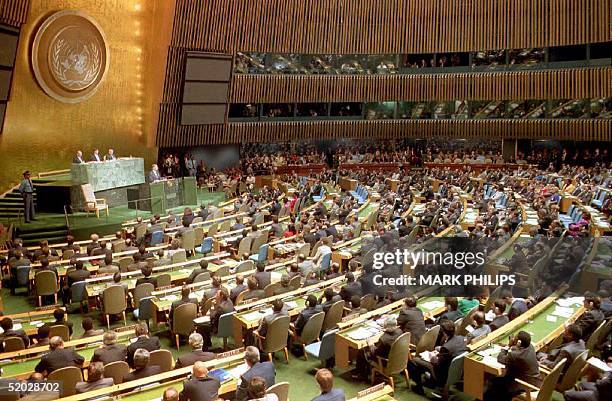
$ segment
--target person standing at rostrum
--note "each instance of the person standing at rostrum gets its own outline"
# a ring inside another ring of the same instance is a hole
[[[26,170],[23,174],[24,179],[21,182],[19,189],[20,194],[22,195],[24,212],[25,223],[35,220],[35,214],[34,203],[33,199],[34,187],[32,182],[30,178],[30,172]]]

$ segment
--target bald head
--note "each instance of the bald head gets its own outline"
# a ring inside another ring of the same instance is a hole
[[[208,370],[204,362],[198,361],[193,366],[193,375],[197,378],[201,378],[206,377],[207,373],[208,375]]]
[[[177,390],[173,387],[168,387],[163,393],[162,401],[178,401],[179,399],[179,394]]]

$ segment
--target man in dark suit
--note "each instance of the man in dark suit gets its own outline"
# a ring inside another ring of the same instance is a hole
[[[113,331],[109,331],[103,334],[103,346],[95,350],[92,358],[92,362],[100,362],[106,365],[109,363],[119,361],[125,361],[127,357],[127,348],[125,345],[117,343],[117,334]]]
[[[91,272],[84,268],[83,260],[75,260],[75,270],[70,271],[66,274],[67,280],[67,285],[63,287],[62,298],[65,304],[69,302],[70,298],[70,287],[76,282],[83,281],[91,276]]]
[[[346,302],[350,302],[351,298],[354,296],[362,297],[362,292],[361,283],[357,282],[352,272],[348,272],[345,276],[346,280],[347,280],[347,284],[341,288],[340,293],[340,297]]]
[[[461,336],[455,335],[455,326],[453,321],[446,319],[440,323],[442,334],[442,344],[440,348],[430,353],[429,361],[424,359],[419,356],[414,358],[408,362],[408,369],[412,379],[415,381],[416,385],[413,390],[416,394],[424,395],[422,375],[427,372],[431,375],[433,386],[443,386],[446,381],[450,364],[453,359],[467,350],[465,337]]]
[[[218,331],[219,320],[222,315],[232,312],[234,308],[233,302],[229,299],[229,295],[226,289],[222,288],[219,288],[216,293],[214,306],[210,309],[209,313],[210,321],[199,325],[198,324],[197,331],[203,336],[204,346],[207,349],[212,346],[211,337],[212,334]]]
[[[252,276],[257,280],[258,286],[258,288],[263,290],[268,285],[271,283],[271,272],[267,271],[265,271],[265,264],[262,262],[258,262],[257,265],[257,272]]]
[[[321,305],[318,305],[317,299],[314,295],[310,294],[307,298],[306,303],[306,308],[301,311],[296,320],[294,326],[296,334],[300,336],[304,327],[310,318],[323,310]]]
[[[81,150],[78,150],[73,160],[73,163],[76,164],[80,164],[85,163],[85,160],[83,159],[83,155]]]
[[[567,371],[567,369],[580,354],[585,351],[585,344],[582,338],[582,329],[576,324],[571,324],[567,326],[566,325],[563,336],[563,343],[559,346],[551,350],[547,353],[542,353],[538,354],[538,358],[541,364],[551,369],[559,363],[562,359],[566,359],[566,362],[564,366],[564,371]]]
[[[160,181],[162,178],[158,168],[157,164],[153,164],[152,167],[152,168],[148,175],[148,182],[151,183],[158,181]]]
[[[18,329],[20,330],[13,330],[13,324],[12,319],[8,317],[4,317],[0,322],[0,326],[3,330],[3,332],[0,336],[0,352],[4,351],[3,350],[4,340],[9,337],[16,337],[21,338],[26,349],[29,346],[30,342],[29,338],[24,330]]]
[[[143,348],[138,348],[133,355],[133,366],[134,370],[123,377],[123,383],[136,380],[154,375],[161,373],[161,367],[157,365],[149,365],[150,353],[149,351]]]
[[[104,371],[104,367],[102,363],[98,362],[93,362],[88,366],[88,370],[87,381],[77,382],[75,388],[77,394],[81,394],[90,391],[112,386],[114,382],[113,378],[105,378],[103,375]]]
[[[333,288],[329,287],[324,290],[323,297],[321,300],[321,304],[322,310],[326,313],[327,313],[333,304],[341,300],[342,300],[340,296],[334,293],[334,292]]]
[[[258,287],[258,283],[254,276],[252,276],[247,279],[247,291],[244,296],[242,300],[257,299],[261,299],[265,297],[265,293],[263,289],[259,289]]]
[[[515,396],[525,391],[523,387],[515,379],[519,379],[540,388],[541,382],[539,368],[536,352],[534,348],[531,344],[531,337],[526,331],[520,331],[516,337],[512,336],[509,341],[510,349],[502,349],[497,358],[499,362],[505,365],[506,371],[504,376],[494,378],[489,389],[485,394],[484,401],[510,401]]]
[[[133,361],[134,354],[137,349],[142,348],[148,351],[152,351],[160,349],[161,345],[158,337],[154,336],[149,338],[149,333],[148,328],[146,323],[142,323],[137,325],[135,331],[135,335],[137,336],[137,340],[129,345],[127,348],[127,360],[129,365],[133,367],[134,359]]]
[[[501,327],[509,322],[508,316],[504,314],[506,306],[502,300],[495,300],[493,311],[495,315],[494,319],[489,324],[491,331],[494,331]]]
[[[370,369],[370,361],[377,361],[377,357],[388,358],[391,347],[397,338],[403,334],[402,330],[397,325],[397,320],[393,317],[388,317],[384,323],[384,331],[382,335],[375,344],[368,342],[368,346],[358,353],[356,364],[356,371],[353,375],[354,380],[360,377],[366,378]]]
[[[500,295],[500,297],[506,304],[510,306],[510,311],[509,309],[508,316],[509,320],[512,320],[519,316],[527,311],[529,307],[524,299],[520,298],[514,298],[510,289],[504,289]]]
[[[244,283],[244,276],[240,274],[239,273],[236,277],[236,286],[230,290],[230,299],[234,305],[236,303],[236,299],[238,295],[242,292],[247,290],[247,286]]]
[[[197,306],[197,300],[189,297],[191,291],[188,286],[184,285],[181,289],[181,298],[173,302],[171,306],[169,315],[170,317],[170,327],[172,327],[172,323],[174,319],[174,314],[177,308],[182,305],[191,303]]]
[[[453,322],[460,318],[461,318],[461,314],[458,310],[458,299],[455,297],[445,297],[445,301],[446,311],[439,316],[436,322],[437,324],[444,320],[449,320]]]
[[[141,268],[141,271],[144,277],[138,278],[136,282],[136,286],[143,284],[149,283],[153,285],[154,288],[158,287],[157,286],[157,279],[156,277],[152,277],[152,273],[153,271],[151,267],[147,265]]]
[[[282,300],[278,299],[273,301],[272,305],[273,309],[273,313],[265,316],[261,320],[259,326],[257,330],[257,334],[262,337],[266,336],[269,325],[272,321],[278,317],[287,315],[287,313],[284,309],[284,304]]]
[[[275,376],[276,374],[274,364],[271,362],[260,362],[260,354],[258,348],[249,345],[245,350],[245,361],[249,368],[241,377],[241,381],[236,390],[236,401],[245,401],[248,399],[248,395],[247,391],[250,380],[254,377],[260,377],[264,379],[266,383],[266,388],[268,388],[275,384]]]
[[[59,308],[58,308],[54,310],[53,315],[56,321],[52,322],[48,322],[44,324],[47,325],[51,327],[53,326],[60,325],[66,326],[68,328],[70,336],[72,336],[73,330],[73,323],[67,320],[66,321],[65,314],[66,314],[64,310]]]
[[[204,362],[212,360],[216,358],[216,354],[211,352],[207,352],[203,351],[203,338],[201,334],[197,333],[192,333],[189,337],[188,341],[190,346],[192,347],[192,351],[189,353],[181,356],[176,360],[175,368],[180,368],[192,365],[198,361]]]
[[[104,157],[104,161],[111,161],[116,160],[116,155],[115,157],[114,149],[110,148],[109,147],[108,152]]]
[[[102,161],[102,158],[99,153],[99,151],[96,147],[96,149],[94,149],[92,156],[91,156],[89,161],[92,162],[98,162]]]
[[[415,296],[407,296],[404,301],[404,305],[398,317],[397,322],[402,331],[411,333],[411,344],[417,344],[422,336],[426,331],[424,316],[421,310],[417,306],[417,302]]]
[[[289,292],[293,290],[293,287],[290,286],[290,279],[289,275],[283,273],[281,277],[280,286],[274,289],[273,295],[280,295]]]
[[[600,308],[601,306],[601,298],[594,295],[587,295],[584,300],[585,313],[579,317],[576,323],[582,331],[582,338],[587,341],[590,336],[595,330],[604,320],[604,315]]]
[[[193,373],[184,383],[183,389],[180,393],[179,397],[180,401],[214,401],[218,399],[218,392],[221,384],[217,378],[208,376],[208,370],[204,362],[199,362],[194,363],[192,371]]]
[[[187,278],[186,283],[188,284],[192,284],[197,276],[202,273],[209,273],[208,276],[210,280],[210,273],[208,270],[208,261],[203,259],[199,261],[199,268],[195,269],[193,269],[189,277]]]
[[[51,337],[49,344],[50,352],[42,356],[39,363],[35,366],[35,371],[47,375],[58,369],[71,366],[81,367],[84,362],[84,358],[72,349],[64,349],[64,343],[60,336]]]

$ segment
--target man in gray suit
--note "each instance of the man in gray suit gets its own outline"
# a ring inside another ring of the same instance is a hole
[[[176,360],[175,368],[179,368],[192,365],[198,361],[204,362],[212,360],[216,358],[215,353],[203,351],[203,338],[201,334],[197,333],[192,333],[189,337],[188,341],[193,350],[189,353],[181,356]]]
[[[551,369],[564,358],[567,360],[564,366],[564,371],[568,370],[567,369],[580,354],[585,351],[585,344],[582,338],[582,329],[575,323],[567,326],[564,331],[563,338],[563,343],[559,346],[551,350],[547,353],[542,353],[538,354],[538,358],[541,364]]]
[[[319,369],[316,374],[315,378],[322,393],[311,401],[345,401],[345,395],[344,390],[337,388],[333,388],[333,374],[327,369]]]
[[[104,369],[104,365],[100,362],[92,362],[88,367],[88,380],[76,383],[76,393],[79,394],[103,388],[112,386],[114,382],[113,378],[107,378],[103,377]]]
[[[20,182],[19,191],[22,197],[23,201],[25,223],[28,223],[32,220],[36,220],[35,217],[34,201],[33,200],[34,187],[32,182],[30,178],[30,172],[26,170],[23,174],[24,179]]]
[[[158,168],[157,164],[153,164],[152,166],[152,170],[149,173],[148,178],[148,182],[150,183],[158,181],[162,179],[161,175]]]
[[[248,399],[248,395],[247,391],[249,383],[253,377],[260,377],[264,379],[266,383],[266,389],[275,384],[275,370],[273,362],[260,362],[260,354],[258,348],[251,346],[247,346],[245,352],[245,361],[249,368],[241,377],[241,381],[236,391],[236,401],[245,401]]]
[[[112,362],[121,361],[125,361],[127,357],[127,347],[123,344],[117,344],[117,334],[113,331],[109,331],[103,334],[103,346],[95,350],[92,358],[92,362],[100,362],[104,365]]]

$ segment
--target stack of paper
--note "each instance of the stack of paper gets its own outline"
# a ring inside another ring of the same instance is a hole
[[[569,308],[560,306],[556,306],[555,310],[552,313],[552,315],[555,315],[560,317],[567,318],[571,317],[574,311],[572,308]]]
[[[289,307],[287,308],[293,309],[298,307],[298,305],[296,301],[288,301],[290,302],[285,302],[285,304]]]
[[[351,338],[355,340],[364,340],[369,338],[378,333],[378,330],[374,331],[373,329],[366,326],[362,326],[350,331],[350,332],[346,334]]]
[[[420,305],[419,306],[424,309],[428,310],[432,310],[444,306],[444,302],[437,300],[432,300],[434,301],[429,301],[424,303]]]
[[[161,298],[160,299],[164,301],[171,301],[173,302],[178,300],[180,298],[176,295],[172,294]]]

